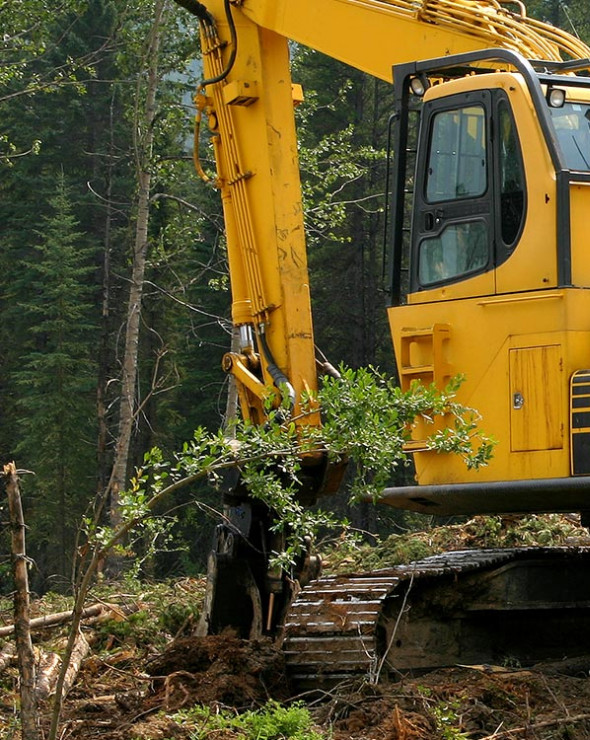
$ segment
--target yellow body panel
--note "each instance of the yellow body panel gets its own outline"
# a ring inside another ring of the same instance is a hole
[[[589,216],[590,212],[590,183],[576,183],[570,185],[570,211],[571,233],[572,265],[572,284],[579,286],[590,286],[590,260],[589,256],[590,238]]]
[[[564,421],[562,403],[563,374],[562,367],[562,346],[558,344],[509,349],[509,368],[510,436],[511,452],[522,452],[559,449],[563,447]]]
[[[462,402],[478,410],[482,417],[481,427],[499,441],[489,466],[478,471],[466,471],[462,462],[450,456],[427,452],[415,453],[419,483],[430,484],[472,481],[510,480],[568,476],[570,472],[568,429],[569,400],[568,381],[574,371],[590,365],[590,291],[575,289],[554,290],[473,298],[436,304],[426,303],[388,309],[397,357],[401,356],[404,333],[424,331],[443,321],[449,328],[449,337],[445,344],[445,363],[467,377],[457,396]],[[422,424],[415,431],[415,438],[424,438],[429,426]],[[514,401],[517,393],[523,397],[522,405]],[[431,382],[431,376],[424,373],[424,382]]]

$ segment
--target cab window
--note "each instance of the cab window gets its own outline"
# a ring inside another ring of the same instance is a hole
[[[422,286],[448,280],[480,270],[486,266],[488,261],[488,231],[487,224],[482,219],[460,223],[449,223],[439,235],[424,239],[420,245],[419,258],[419,276]]]
[[[525,183],[523,162],[515,124],[507,102],[502,99],[498,106],[498,123],[499,137],[498,156],[500,180],[500,229],[502,241],[506,246],[511,247],[515,242],[521,230],[525,214]]]
[[[474,105],[453,110],[442,111],[433,118],[429,161],[427,171],[426,200],[430,203],[482,196],[486,192],[487,182],[486,132],[484,106]]]
[[[574,170],[590,170],[590,106],[586,103],[566,102],[562,108],[549,108],[555,129],[560,148],[564,156],[566,168]]]

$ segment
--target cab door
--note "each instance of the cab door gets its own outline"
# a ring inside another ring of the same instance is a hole
[[[488,89],[433,100],[424,103],[417,166],[412,237],[411,292],[415,293],[470,280],[474,277],[490,272],[490,280],[475,280],[472,291],[461,292],[463,296],[494,293],[493,275],[495,232],[493,200],[494,166],[492,152],[492,96]],[[454,297],[454,291],[449,291],[445,297]]]

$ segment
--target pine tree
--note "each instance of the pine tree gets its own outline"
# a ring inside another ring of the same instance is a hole
[[[34,259],[22,266],[28,274],[29,294],[19,307],[29,327],[20,369],[15,372],[16,385],[19,391],[17,427],[20,441],[14,450],[21,465],[34,471],[35,477],[30,484],[35,513],[29,519],[32,530],[31,540],[41,572],[67,575],[80,516],[93,496],[95,473],[95,362],[88,352],[96,333],[92,322],[93,290],[87,278],[95,270],[89,263],[89,253],[75,217],[64,174],[57,178],[55,195],[49,200],[50,214],[43,219],[43,229],[36,232],[37,240],[34,249]]]

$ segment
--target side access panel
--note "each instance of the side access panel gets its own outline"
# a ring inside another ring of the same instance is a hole
[[[511,349],[509,353],[511,411],[510,409],[511,452],[520,452],[553,449],[561,449],[563,445],[563,421],[561,417],[561,396],[563,369],[560,345],[548,345],[544,346]]]

